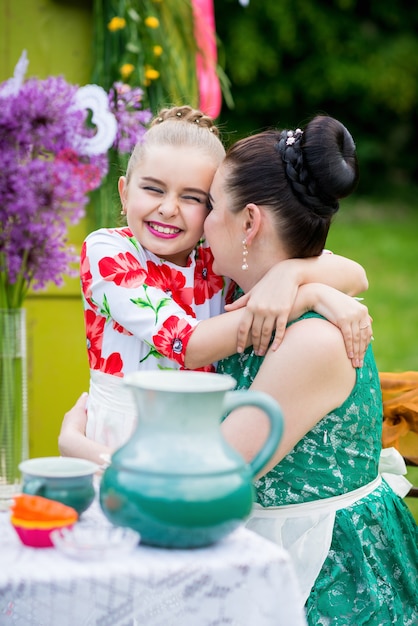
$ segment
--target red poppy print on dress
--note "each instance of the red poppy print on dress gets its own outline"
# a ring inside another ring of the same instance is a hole
[[[216,370],[214,366],[212,365],[208,365],[200,368],[196,368],[196,369],[192,371],[200,371],[212,373],[216,373]],[[189,369],[187,368],[180,368],[187,371]]]
[[[225,299],[225,304],[230,304],[232,303],[241,296],[243,295],[243,293],[234,281],[231,280],[231,281],[229,285]]]
[[[133,333],[132,333],[123,327],[122,325],[115,321],[113,321],[113,323],[112,327],[116,332],[129,336],[133,336]]]
[[[123,377],[122,368],[123,370],[123,362],[120,353],[115,352],[111,354],[107,359],[102,359],[101,366],[100,368],[102,372],[115,376],[119,377]]]
[[[208,299],[212,298],[214,294],[223,289],[224,285],[224,278],[214,273],[212,268],[213,264],[213,256],[211,250],[202,246],[198,248],[197,255],[195,273],[195,303],[199,305],[204,303]]]
[[[185,287],[186,280],[184,275],[179,271],[164,264],[158,265],[148,260],[147,265],[148,275],[146,281],[147,285],[161,290],[169,296],[189,315],[196,317],[191,305],[193,300],[193,288],[189,287]]]
[[[184,360],[187,344],[194,329],[188,322],[175,316],[170,316],[163,324],[157,334],[153,336],[153,343],[158,352],[164,356],[184,366]]]
[[[80,257],[80,274],[82,291],[85,298],[92,308],[97,308],[92,299],[92,276],[90,268],[90,264],[89,259],[86,253],[87,249],[85,241],[82,246]]]
[[[125,239],[131,240],[130,241],[130,243],[137,249],[141,248],[140,244],[138,242],[134,236],[130,228],[128,227],[124,227],[126,228],[118,228],[111,232],[114,232],[119,236]]]
[[[128,227],[124,227],[126,228],[119,228],[112,230],[112,232],[116,232],[119,235],[125,238],[133,238],[133,234],[130,228]]]
[[[100,368],[104,327],[106,321],[104,317],[95,314],[94,311],[87,309],[84,313],[85,320],[86,336],[87,347],[89,363],[91,369],[100,369]]]
[[[104,328],[106,320],[103,316],[96,315],[92,310],[85,310],[85,319],[87,346],[88,356],[90,368],[95,370],[99,370],[109,374],[123,377],[123,362],[120,354],[116,352],[112,353],[107,359],[102,358],[102,348]]]
[[[106,281],[113,282],[117,285],[128,288],[140,287],[144,283],[147,273],[132,253],[118,253],[115,257],[105,257],[98,262],[99,270],[101,275]]]

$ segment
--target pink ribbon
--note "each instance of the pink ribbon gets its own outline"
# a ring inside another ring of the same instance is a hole
[[[222,99],[221,89],[219,79],[216,72],[217,54],[215,22],[213,0],[192,0],[194,20],[194,33],[198,49],[196,60],[197,75],[199,88],[199,108],[206,114],[215,119],[221,111]]]

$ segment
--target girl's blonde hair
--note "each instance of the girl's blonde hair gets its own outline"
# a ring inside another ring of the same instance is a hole
[[[152,146],[163,146],[168,145],[178,147],[188,146],[198,149],[213,159],[214,164],[217,168],[225,157],[225,149],[221,141],[218,129],[211,118],[200,111],[189,106],[163,108],[152,121],[149,128],[141,140],[135,147],[128,162],[126,178],[128,184],[134,167],[145,157],[148,148]]]

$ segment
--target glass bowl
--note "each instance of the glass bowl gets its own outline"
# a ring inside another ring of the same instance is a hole
[[[119,557],[133,551],[137,546],[140,540],[140,534],[130,528],[110,526],[102,527],[95,525],[89,525],[81,523],[77,523],[71,528],[63,528],[52,532],[50,536],[53,544],[57,549],[67,556],[77,559],[84,560],[96,560],[106,558]]]

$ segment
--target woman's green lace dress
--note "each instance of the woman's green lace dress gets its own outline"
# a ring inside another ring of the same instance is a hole
[[[383,480],[380,487],[354,505],[337,512],[330,551],[306,603],[307,620],[310,625],[366,626],[418,626],[418,527],[404,502]],[[257,502],[265,507],[299,503],[334,496],[354,490],[372,481],[377,474],[381,443],[382,411],[380,383],[371,347],[369,345],[363,368],[358,370],[356,384],[351,394],[342,405],[324,417],[294,448],[276,467],[255,483]],[[249,348],[243,353],[221,361],[217,372],[231,374],[237,381],[237,389],[245,389],[250,386],[263,360]],[[306,313],[303,318],[315,315]]]

